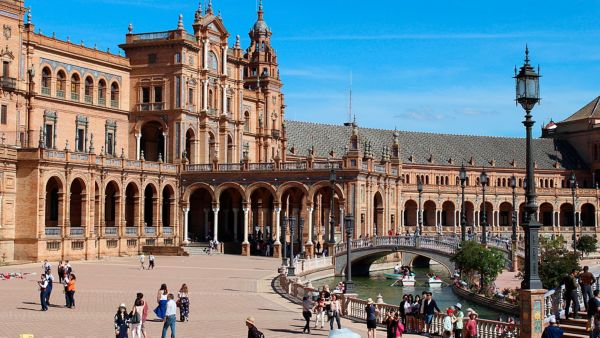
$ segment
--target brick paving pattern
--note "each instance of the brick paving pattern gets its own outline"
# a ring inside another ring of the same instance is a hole
[[[231,256],[158,257],[155,270],[140,270],[137,257],[116,258],[99,261],[72,262],[73,270],[77,277],[76,309],[66,309],[61,286],[56,283],[51,298],[52,307],[46,312],[41,312],[36,281],[40,278],[41,263],[4,267],[0,268],[0,272],[36,272],[25,279],[15,279],[0,281],[0,292],[2,299],[0,310],[0,337],[17,337],[23,333],[33,334],[35,338],[82,337],[113,337],[113,318],[119,304],[124,303],[131,308],[136,292],[143,292],[149,305],[149,320],[155,320],[152,310],[156,305],[156,293],[161,283],[166,283],[172,293],[176,294],[182,283],[187,283],[190,291],[190,322],[176,324],[177,337],[246,337],[245,318],[250,315],[255,316],[257,326],[268,338],[296,336],[302,330],[303,322],[299,305],[290,303],[272,291],[270,284],[279,261],[267,258]],[[162,322],[149,321],[147,327],[148,337],[160,337]],[[347,326],[366,337],[365,325],[342,319],[342,325]],[[313,330],[313,336],[328,336],[328,329]],[[56,262],[52,262],[53,271],[56,275]]]

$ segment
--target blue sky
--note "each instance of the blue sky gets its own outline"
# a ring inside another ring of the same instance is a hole
[[[537,135],[542,121],[562,120],[599,95],[600,51],[599,1],[514,1],[410,1],[400,0],[356,1],[352,0],[304,1],[264,0],[265,18],[273,33],[272,43],[277,50],[287,103],[286,118],[336,124],[348,120],[348,94],[351,71],[353,79],[353,107],[359,126],[445,133],[508,136],[523,136],[522,110],[514,105],[513,67],[522,64],[524,47],[528,42],[533,65],[540,64],[542,104],[534,109]],[[30,0],[26,4],[32,7],[33,22],[49,36],[54,32],[63,40],[69,35],[73,42],[85,41],[86,45],[97,44],[99,48],[115,51],[124,40],[128,24],[133,23],[135,33],[176,29],[178,14],[183,13],[185,26],[190,32],[197,1],[120,0],[61,0],[59,12],[55,1]],[[248,32],[256,17],[256,0],[213,0],[213,8],[221,13],[231,36],[230,45],[239,34],[244,48],[248,46]]]

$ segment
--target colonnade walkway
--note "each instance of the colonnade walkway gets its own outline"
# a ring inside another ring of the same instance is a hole
[[[125,303],[129,310],[134,302],[136,292],[143,292],[149,305],[149,320],[155,320],[152,310],[156,305],[156,294],[161,283],[167,283],[170,292],[176,294],[182,283],[188,283],[190,298],[190,321],[185,323],[177,323],[177,337],[246,337],[245,317],[251,315],[255,316],[257,325],[267,338],[296,336],[302,330],[303,324],[300,306],[288,302],[272,290],[271,282],[281,261],[273,258],[224,255],[220,256],[157,257],[155,270],[141,270],[137,257],[115,258],[98,261],[71,262],[77,281],[75,297],[76,309],[64,308],[65,302],[61,286],[56,284],[50,300],[53,305],[47,312],[40,312],[39,295],[36,282],[40,277],[42,263],[0,267],[0,272],[37,273],[21,279],[0,280],[0,292],[3,304],[0,308],[0,337],[17,337],[23,333],[34,334],[34,338],[71,337],[83,338],[92,337],[106,337],[114,335],[113,318],[120,303]],[[162,327],[162,322],[149,321],[147,327],[149,337],[159,337]],[[349,327],[366,338],[365,324],[354,323],[342,318],[342,325]],[[326,337],[330,330],[313,330],[313,336]],[[57,262],[51,262],[55,276]]]

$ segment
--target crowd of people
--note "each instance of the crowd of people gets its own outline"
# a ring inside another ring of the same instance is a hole
[[[305,326],[303,328],[303,333],[311,334],[311,319],[314,313],[315,317],[315,320],[313,328],[317,328],[318,325],[321,330],[325,327],[325,322],[328,321],[330,330],[334,330],[334,322],[336,325],[337,329],[341,329],[341,318],[343,315],[341,304],[338,295],[343,292],[343,285],[338,284],[335,290],[331,292],[328,285],[324,285],[315,300],[308,294],[303,297],[302,308],[302,315],[306,322]]]
[[[69,261],[60,261],[58,265],[57,272],[59,279],[58,283],[63,287],[64,291],[66,308],[75,309],[75,303],[76,277],[74,273],[73,275],[72,267]],[[38,286],[40,294],[40,299],[41,311],[47,311],[51,305],[50,301],[55,282],[55,278],[52,272],[52,265],[46,260],[44,260],[42,268],[43,272],[41,275],[40,281],[38,281]]]

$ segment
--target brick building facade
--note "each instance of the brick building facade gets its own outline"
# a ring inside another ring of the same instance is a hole
[[[295,216],[304,223],[295,225],[295,241],[299,233],[310,255],[316,243],[330,239],[330,222],[334,222],[334,237],[338,242],[343,236],[343,217],[347,212],[356,216],[356,236],[415,231],[417,220],[417,177],[424,183],[422,205],[425,234],[459,233],[461,201],[458,171],[462,163],[468,170],[465,208],[469,230],[480,232],[482,197],[478,178],[483,166],[490,177],[485,209],[491,233],[504,235],[511,233],[512,191],[507,182],[512,175],[516,175],[519,212],[523,210],[524,139],[415,133],[360,128],[354,123],[336,126],[285,120],[285,103],[276,55],[261,4],[249,34],[251,45],[243,50],[238,35],[232,45],[229,32],[210,4],[196,11],[191,31],[186,29],[181,15],[175,30],[137,34],[131,24],[122,46],[125,56],[49,36],[37,30],[22,0],[1,0],[0,7],[2,75],[0,93],[0,255],[6,260],[78,259],[138,253],[143,245],[176,246],[217,236],[226,252],[250,254],[257,239],[272,239],[279,256],[285,217]],[[568,177],[574,171],[579,181],[577,211],[579,233],[595,234],[598,222],[598,191],[596,184],[600,166],[600,136],[595,129],[598,98],[564,121],[544,127],[544,138],[535,140],[538,193],[543,233],[571,233],[574,213]],[[335,185],[330,182],[330,168],[335,168]]]

